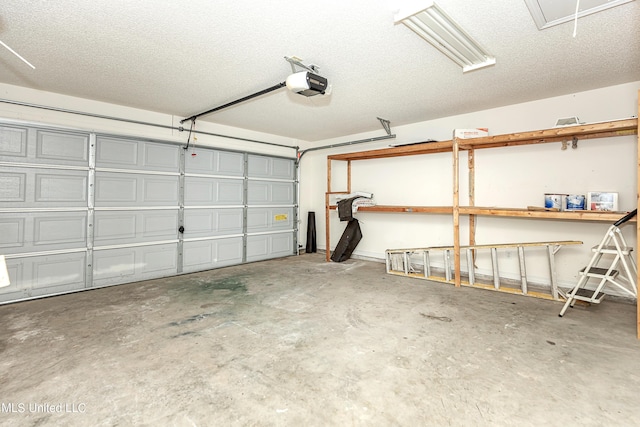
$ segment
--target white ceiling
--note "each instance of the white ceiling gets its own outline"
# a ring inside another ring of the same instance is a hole
[[[382,0],[336,0],[305,2],[298,0],[193,0],[185,1],[153,0],[1,0],[0,5],[0,38],[36,66],[34,71],[0,46],[0,82],[187,117],[283,82],[292,70],[284,55],[294,55],[317,65],[333,87],[331,96],[304,97],[282,89],[198,119],[309,141],[314,141],[382,129],[376,117],[388,118],[393,126],[640,80],[640,1],[636,1],[579,19],[577,36],[573,39],[573,22],[538,31],[524,0],[438,0],[438,4],[498,58],[495,66],[464,74],[458,66],[403,25],[394,25],[393,16],[400,1]]]

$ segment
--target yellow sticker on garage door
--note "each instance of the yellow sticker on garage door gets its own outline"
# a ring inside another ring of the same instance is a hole
[[[288,219],[288,215],[286,214],[278,214],[274,216],[275,221],[286,221]]]

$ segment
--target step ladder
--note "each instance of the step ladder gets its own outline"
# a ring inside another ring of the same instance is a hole
[[[583,243],[580,241],[552,241],[548,242],[535,242],[460,246],[461,256],[466,255],[466,264],[467,270],[460,273],[466,275],[468,280],[461,280],[461,285],[555,300],[564,300],[566,296],[558,287],[555,266],[555,255],[564,245],[577,245]],[[453,270],[452,256],[454,249],[453,245],[432,247],[403,249],[386,249],[386,272],[390,274],[454,284],[455,274]],[[548,258],[549,274],[549,293],[536,291],[529,289],[529,282],[526,270],[525,248],[544,247]],[[504,286],[505,279],[500,277],[498,261],[498,249],[502,250],[517,249],[520,273],[519,288]],[[475,258],[478,250],[489,250],[491,257],[492,284],[479,283],[476,276]],[[440,256],[444,265],[444,276],[435,274],[437,269],[431,265]]]
[[[627,295],[637,298],[637,266],[632,253],[633,249],[628,246],[619,227],[637,214],[636,209],[610,226],[601,242],[592,248],[593,255],[588,265],[579,272],[579,278],[577,283],[567,294],[567,299],[559,315],[563,316],[569,307],[573,307],[576,301],[583,301],[589,303],[600,303],[605,296],[604,290],[606,286],[613,286]],[[597,284],[594,289],[588,289],[586,286],[592,278]]]

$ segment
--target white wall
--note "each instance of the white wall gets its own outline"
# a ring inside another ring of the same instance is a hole
[[[585,194],[589,191],[619,191],[621,210],[633,210],[636,205],[637,140],[635,135],[611,138],[580,141],[578,149],[561,150],[560,143],[555,143],[496,149],[476,150],[476,205],[524,208],[530,205],[543,206],[545,193]],[[387,147],[390,143],[417,142],[429,139],[450,140],[453,128],[488,127],[491,135],[550,128],[561,117],[578,116],[582,122],[596,122],[637,116],[639,82],[626,84],[402,126],[393,127],[393,117],[389,118],[397,139],[311,152],[304,156],[301,162],[301,241],[304,245],[307,212],[315,210],[318,247],[325,249],[324,194],[326,190],[326,155],[335,153],[359,151]],[[452,157],[450,153],[352,162],[352,190],[371,191],[377,204],[422,205],[450,205],[452,201]],[[601,240],[610,223],[581,222],[490,217],[478,217],[477,240],[478,244],[557,240],[582,240],[584,246],[563,248],[557,256],[559,280],[566,287],[575,283],[578,270],[586,265],[590,257],[589,248]],[[451,215],[361,213],[357,214],[364,236],[354,255],[384,259],[385,249],[449,245],[453,242]],[[333,162],[333,191],[344,190],[346,185],[344,162]],[[547,276],[544,258],[534,253],[528,272],[534,278]],[[326,145],[384,135],[383,129],[378,132],[354,135],[318,143]],[[331,243],[334,248],[344,228],[333,212],[331,218]],[[466,168],[466,153],[461,159],[461,204],[467,204]],[[632,246],[636,246],[635,226],[624,227],[624,233]],[[502,267],[507,276],[518,277],[518,268],[515,262]],[[463,216],[461,235],[464,244],[467,237],[466,220]]]
[[[187,142],[188,132],[110,120],[29,107],[0,102],[0,119],[8,119],[107,133],[185,143]],[[152,123],[176,128],[183,126],[188,130],[190,122],[179,123],[182,117],[79,98],[4,84],[0,84],[0,99],[8,100],[57,108]],[[208,135],[197,135],[197,145],[267,154],[296,158],[296,151],[292,148],[286,148]],[[197,120],[196,130],[212,133],[273,143],[295,147],[299,141],[279,136],[209,123]]]

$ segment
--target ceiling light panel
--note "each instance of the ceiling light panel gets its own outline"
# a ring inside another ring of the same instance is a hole
[[[524,0],[539,30],[545,29],[560,24],[571,21],[575,18],[576,4],[576,0],[571,1],[567,0],[560,1],[556,0]],[[580,0],[578,12],[578,18],[614,7],[623,4],[628,3],[635,0]]]
[[[463,68],[463,73],[496,64],[495,58],[463,29],[433,1],[424,1],[416,4],[412,7],[401,9],[395,16],[395,23],[402,23],[439,50]]]

